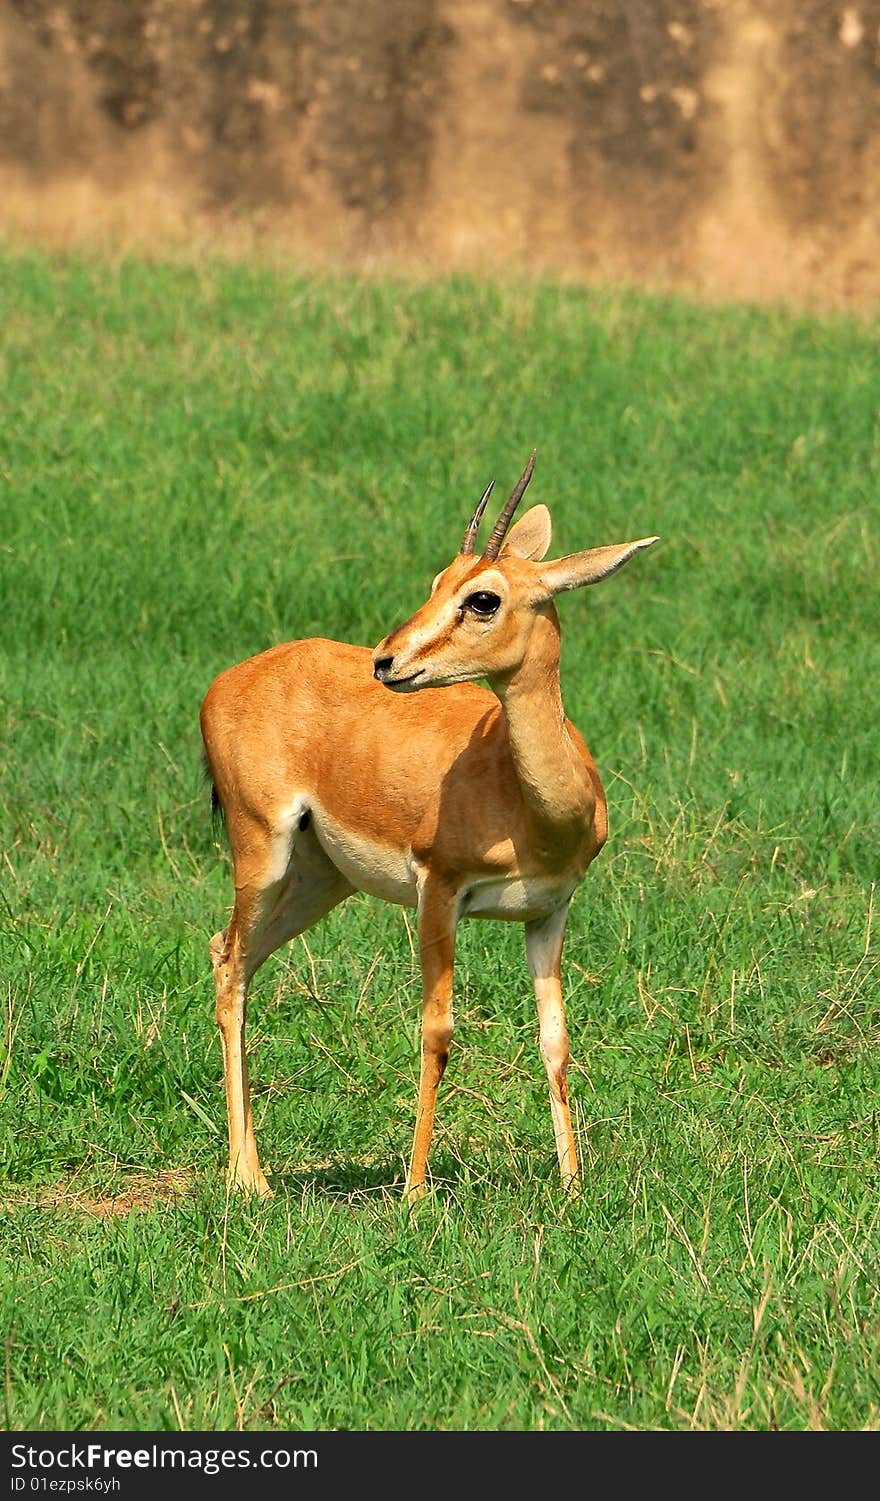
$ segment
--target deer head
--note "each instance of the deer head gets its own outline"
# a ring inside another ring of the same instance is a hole
[[[552,534],[550,512],[543,503],[530,508],[511,529],[512,518],[532,477],[536,456],[534,452],[499,516],[482,554],[476,554],[476,537],[495,481],[488,485],[465,531],[461,549],[450,565],[435,577],[430,597],[413,616],[381,641],[373,653],[374,677],[395,692],[410,692],[483,678],[494,681],[514,672],[525,660],[537,619],[556,621],[552,601],[557,594],[605,580],[637,553],[659,540],[654,537],[600,547],[545,561]]]

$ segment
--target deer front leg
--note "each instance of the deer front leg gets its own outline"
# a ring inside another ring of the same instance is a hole
[[[421,1060],[416,1124],[406,1191],[410,1204],[423,1197],[426,1166],[433,1130],[437,1090],[445,1070],[453,1029],[452,992],[456,919],[456,894],[427,880],[419,894],[418,932],[423,989]]]
[[[525,935],[527,958],[536,997],[539,1022],[539,1045],[549,1083],[552,1115],[556,1146],[563,1186],[567,1191],[577,1191],[579,1172],[575,1141],[571,1121],[566,1077],[569,1061],[569,1047],[561,985],[561,957],[568,911],[567,903],[545,919],[525,924]]]

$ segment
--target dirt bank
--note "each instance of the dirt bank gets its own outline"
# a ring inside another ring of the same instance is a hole
[[[222,242],[280,246],[300,260],[432,270],[497,267],[682,287],[712,296],[782,297],[825,305],[876,305],[880,291],[880,0],[836,5],[817,0],[339,0],[0,0],[0,222],[8,231],[57,244],[109,235],[148,249],[194,233]]]

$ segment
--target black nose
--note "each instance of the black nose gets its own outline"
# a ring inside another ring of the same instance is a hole
[[[387,656],[374,660],[374,678],[379,681],[384,681],[391,669],[393,664],[393,656]]]

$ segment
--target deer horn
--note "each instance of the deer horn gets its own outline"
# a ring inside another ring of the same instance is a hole
[[[487,560],[496,560],[505,536],[515,511],[531,479],[536,460],[536,450],[533,450],[528,463],[520,479],[512,492],[491,533],[483,555]]]
[[[484,512],[495,483],[494,478],[487,486],[475,511],[465,531],[463,540],[460,550],[460,555],[468,555],[474,553],[476,535]]]

